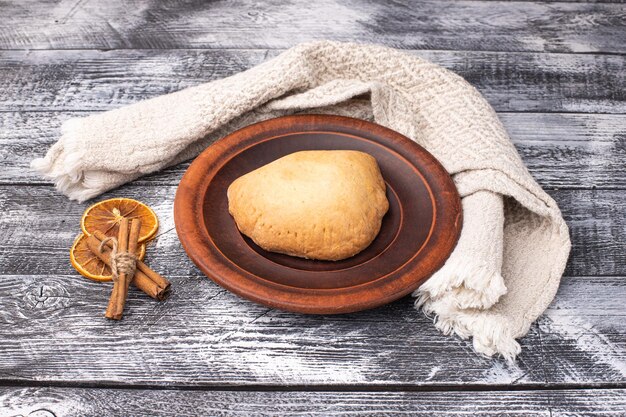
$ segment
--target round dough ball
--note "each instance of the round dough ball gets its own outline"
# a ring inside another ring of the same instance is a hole
[[[375,158],[365,153],[356,151],[301,151],[283,157],[236,179],[228,188],[229,211],[241,232],[249,237],[263,249],[300,257],[323,260],[340,260],[353,256],[369,246],[379,232],[382,219],[389,207],[385,192],[386,187]]]

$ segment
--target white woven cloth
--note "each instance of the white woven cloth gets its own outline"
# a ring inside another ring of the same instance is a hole
[[[459,243],[445,265],[415,293],[416,305],[434,317],[435,325],[446,334],[455,333],[464,338],[473,337],[474,350],[485,355],[500,354],[512,360],[521,350],[516,340],[527,333],[531,325],[547,307],[556,293],[570,250],[568,229],[556,204],[533,179],[521,160],[492,108],[474,88],[457,75],[432,63],[396,50],[378,46],[328,42],[317,42],[296,46],[277,57],[249,70],[230,77],[92,116],[68,120],[63,126],[61,139],[51,147],[44,158],[33,160],[32,167],[54,181],[58,190],[72,199],[84,201],[136,178],[194,157],[216,139],[233,130],[253,122],[294,112],[331,113],[369,119],[402,133],[420,144],[437,157],[452,176],[462,197],[464,224]]]

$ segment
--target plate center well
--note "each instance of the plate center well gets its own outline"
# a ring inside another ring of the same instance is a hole
[[[211,182],[204,197],[204,221],[209,235],[220,252],[240,268],[259,279],[274,283],[293,287],[325,289],[350,287],[372,281],[392,273],[418,254],[423,245],[427,240],[434,221],[433,207],[427,186],[414,167],[401,157],[384,146],[369,139],[333,132],[307,132],[273,137],[249,147],[232,157],[220,168]],[[265,251],[240,233],[228,211],[227,188],[236,178],[288,154],[304,150],[355,150],[365,152],[376,158],[386,183],[390,209],[383,219],[380,232],[371,245],[355,256],[341,261],[323,261],[311,260]]]

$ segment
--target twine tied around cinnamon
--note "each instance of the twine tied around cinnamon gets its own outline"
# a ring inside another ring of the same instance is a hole
[[[108,246],[109,241],[111,243],[110,262],[110,266],[112,273],[112,279],[115,283],[119,278],[119,273],[126,274],[129,280],[133,279],[137,266],[137,261],[138,259],[135,253],[123,252],[118,253],[118,246],[117,239],[113,237],[108,237],[101,241],[98,249],[100,253],[103,253]]]

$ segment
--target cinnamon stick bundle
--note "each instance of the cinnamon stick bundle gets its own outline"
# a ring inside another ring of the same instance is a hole
[[[144,279],[144,278],[154,283],[163,291],[169,290],[171,283],[165,278],[153,270],[140,260],[136,260],[137,270],[134,279],[132,282],[135,286],[138,286],[136,282],[137,278]],[[100,231],[95,231],[94,237],[100,242],[106,239],[106,235]],[[107,241],[105,245],[109,248],[112,248],[113,244],[111,241]],[[103,261],[108,264],[107,261]]]
[[[123,282],[118,277],[117,284],[114,281],[113,291],[111,296],[110,305],[112,301],[119,304],[111,310],[111,316],[117,316],[119,314],[119,307],[121,304],[123,312],[123,305],[121,300],[125,302],[128,290],[127,281],[151,297],[160,301],[165,298],[170,287],[170,282],[159,274],[151,269],[143,262],[137,260],[134,276],[128,281],[125,276]],[[108,239],[105,243],[105,247],[103,251],[100,250],[101,242],[107,238],[102,232],[96,231],[94,235],[87,237],[87,244],[90,250],[101,260],[111,268],[111,254],[113,242]],[[138,234],[140,226],[135,226]],[[118,243],[118,253],[120,251]],[[127,247],[128,251],[132,248]],[[119,293],[120,289],[124,292]],[[136,251],[136,242],[134,244]]]
[[[172,284],[168,280],[153,270],[140,260],[136,261],[138,273],[136,271],[135,278],[143,275],[147,276],[150,280],[157,284],[161,289],[168,290]],[[94,236],[100,241],[106,240],[106,235],[100,231],[95,231]],[[112,249],[112,242],[107,240],[106,246]]]

